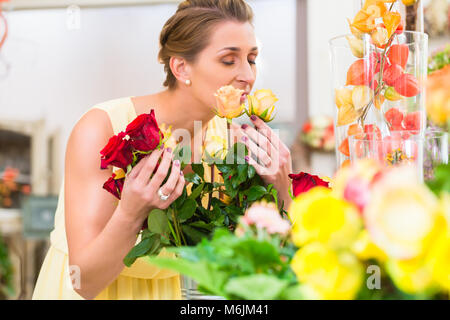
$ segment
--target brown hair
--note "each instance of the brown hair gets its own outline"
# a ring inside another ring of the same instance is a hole
[[[214,26],[223,21],[232,20],[244,23],[247,22],[253,23],[253,12],[249,5],[243,0],[188,0],[180,3],[176,12],[165,24],[160,35],[160,49],[158,57],[160,63],[164,64],[164,69],[167,75],[164,85],[172,89],[176,87],[176,79],[170,68],[170,58],[174,56],[185,58],[189,62],[193,62],[197,56],[208,44],[210,37],[211,30]]]

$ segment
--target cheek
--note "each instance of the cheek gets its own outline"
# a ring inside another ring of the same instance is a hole
[[[215,99],[214,94],[220,87],[231,84],[234,78],[233,75],[232,68],[226,68],[222,67],[219,63],[208,63],[197,67],[193,75],[192,81],[195,82],[195,94],[197,98],[207,105],[215,106]]]

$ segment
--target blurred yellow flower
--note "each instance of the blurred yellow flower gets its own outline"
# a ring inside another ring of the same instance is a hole
[[[424,293],[428,290],[432,289],[434,283],[433,280],[431,270],[421,259],[405,260],[395,260],[393,259],[386,262],[386,269],[388,273],[397,287],[406,293],[411,294]]]
[[[288,210],[290,219],[293,225],[292,234],[293,241],[297,246],[301,246],[309,242],[317,241],[328,244],[334,248],[349,246],[356,238],[362,225],[361,219],[356,208],[351,204],[334,196],[330,189],[323,187],[315,187],[306,192],[301,194],[293,200]]]
[[[427,263],[432,270],[434,280],[445,290],[450,291],[450,193],[442,193],[440,200],[439,210],[445,221],[440,225],[443,225],[443,229],[438,239],[432,243],[432,247],[427,257]]]
[[[245,105],[241,103],[241,98],[244,90],[237,89],[230,85],[220,88],[214,95],[216,98],[216,113],[219,117],[224,118],[231,119],[239,117],[243,112],[245,108]]]
[[[387,253],[389,257],[399,259],[411,259],[423,254],[435,237],[438,223],[437,199],[431,191],[419,181],[414,166],[403,166],[390,169],[374,184],[370,200],[365,209],[364,213],[365,223],[375,244]]]
[[[170,148],[174,151],[177,145],[177,141],[175,140],[175,136],[172,135],[172,125],[168,126],[164,123],[160,125],[160,129],[164,135],[163,143],[164,143],[165,148]]]
[[[320,242],[315,242],[307,245],[298,250],[291,263],[292,268],[303,288],[304,293],[306,294],[308,299],[339,299],[346,300],[355,298],[363,282],[363,268],[361,264],[355,256],[349,252],[345,251],[334,251]]]
[[[249,116],[254,115],[259,116],[264,122],[269,122],[273,120],[271,117],[275,107],[274,105],[276,101],[279,101],[270,89],[262,89],[255,91],[254,96],[247,96],[248,100],[249,107],[248,112]]]
[[[353,244],[351,248],[353,253],[360,259],[363,260],[375,259],[380,262],[386,261],[387,257],[386,253],[373,243],[367,230],[362,230],[359,235],[357,239]]]

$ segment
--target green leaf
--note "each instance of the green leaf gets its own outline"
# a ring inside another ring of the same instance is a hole
[[[226,176],[230,174],[233,169],[232,165],[230,164],[216,164],[216,166],[220,172],[222,172],[224,176]]]
[[[158,235],[154,235],[153,237],[147,238],[143,240],[138,244],[132,248],[123,261],[126,266],[129,267],[134,263],[136,259],[145,255],[151,248],[157,236]]]
[[[211,231],[214,227],[215,226],[211,223],[209,223],[207,224],[206,222],[199,220],[200,221],[196,221],[189,224],[189,226],[197,228],[200,228]]]
[[[164,211],[160,209],[155,209],[150,212],[150,213],[148,217],[148,230],[149,230],[154,233],[159,234],[164,234],[169,231],[169,229],[167,219],[167,213]]]
[[[185,181],[186,181],[190,183],[197,184],[197,185],[201,183],[202,181],[201,177],[197,174],[193,172],[191,172],[185,175]]]
[[[149,262],[161,268],[174,270],[193,279],[201,286],[207,289],[211,293],[218,296],[225,296],[226,294],[223,288],[225,282],[227,278],[227,274],[216,269],[211,265],[203,261],[197,262],[193,262],[180,258],[174,259],[158,257],[150,257],[147,258]]]
[[[195,200],[195,199],[199,197],[201,193],[202,192],[205,185],[204,181],[203,183],[202,183],[194,189],[189,197],[189,199]]]
[[[282,291],[280,296],[280,300],[305,300],[309,297],[305,294],[305,290],[304,286],[300,285],[293,285],[295,286],[290,286]]]
[[[196,201],[192,199],[188,198],[183,204],[181,208],[179,209],[177,213],[177,217],[181,223],[182,222],[185,221],[191,218],[195,212],[197,205]]]
[[[190,239],[193,244],[197,244],[197,243],[201,242],[201,240],[207,237],[207,234],[200,231],[187,225],[182,225],[181,228],[185,235]]]
[[[249,165],[248,168],[248,178],[251,179],[255,176],[256,172],[255,168],[251,165]]]
[[[191,166],[192,170],[196,173],[203,179],[204,177],[204,168],[203,164],[193,164],[195,163],[191,164]]]
[[[257,186],[253,186],[248,190],[246,192],[248,201],[251,202],[258,200],[263,197],[266,193],[267,192],[266,188],[260,185],[255,185]]]
[[[270,191],[272,195],[275,202],[277,209],[278,207],[278,193],[276,189],[273,189]]]
[[[242,164],[244,165],[238,165],[237,172],[238,170],[238,178],[239,184],[240,184],[246,181],[248,172],[248,165],[246,164]]]
[[[179,144],[178,144],[173,153],[174,157],[173,156],[173,160],[179,160],[182,165],[182,167],[183,169],[186,164],[190,163],[192,155],[190,145],[182,146]]]
[[[288,286],[288,282],[277,278],[273,276],[264,274],[254,274],[254,275],[239,277],[231,279],[226,285],[224,290],[229,294],[238,297],[238,299],[253,300],[272,300],[277,299],[283,290]]]

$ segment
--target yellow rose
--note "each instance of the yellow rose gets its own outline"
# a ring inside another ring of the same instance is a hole
[[[303,291],[308,299],[354,299],[360,288],[363,282],[363,267],[354,255],[346,251],[335,251],[320,243],[316,242],[307,245],[298,250],[290,264],[299,281],[303,286]]]
[[[389,257],[397,259],[413,259],[424,253],[435,237],[435,231],[438,226],[437,199],[431,191],[418,180],[414,167],[409,166],[395,167],[381,177],[375,184],[372,190],[371,198],[364,211],[365,223],[375,244],[387,253]]]
[[[375,259],[378,261],[383,262],[387,259],[387,255],[377,246],[373,243],[367,230],[362,230],[359,235],[357,239],[353,244],[351,248],[353,253],[360,259],[363,260]]]
[[[292,239],[297,246],[301,246],[309,242],[317,241],[331,245],[334,248],[349,246],[356,238],[361,228],[362,224],[361,219],[355,207],[347,202],[334,196],[330,189],[323,187],[315,187],[306,192],[301,194],[293,200],[288,210],[290,219],[293,225],[292,234]]]
[[[216,98],[216,114],[220,117],[230,119],[236,118],[240,116],[243,112],[245,108],[245,104],[241,104],[241,98],[244,90],[237,89],[230,85],[222,87],[214,94]]]
[[[248,95],[249,112],[249,116],[254,115],[258,116],[260,118],[265,122],[269,122],[273,120],[271,117],[275,107],[274,104],[278,100],[271,90],[267,89],[256,90],[253,96]]]
[[[450,194],[446,193],[441,195],[439,210],[442,215],[444,221],[441,224],[444,230],[440,234],[437,240],[433,242],[432,247],[427,258],[427,263],[432,270],[434,280],[445,290],[450,291]]]
[[[434,283],[432,277],[431,269],[419,259],[407,260],[393,260],[395,259],[387,261],[386,266],[386,270],[396,286],[401,290],[409,294],[424,293],[432,288]]]

